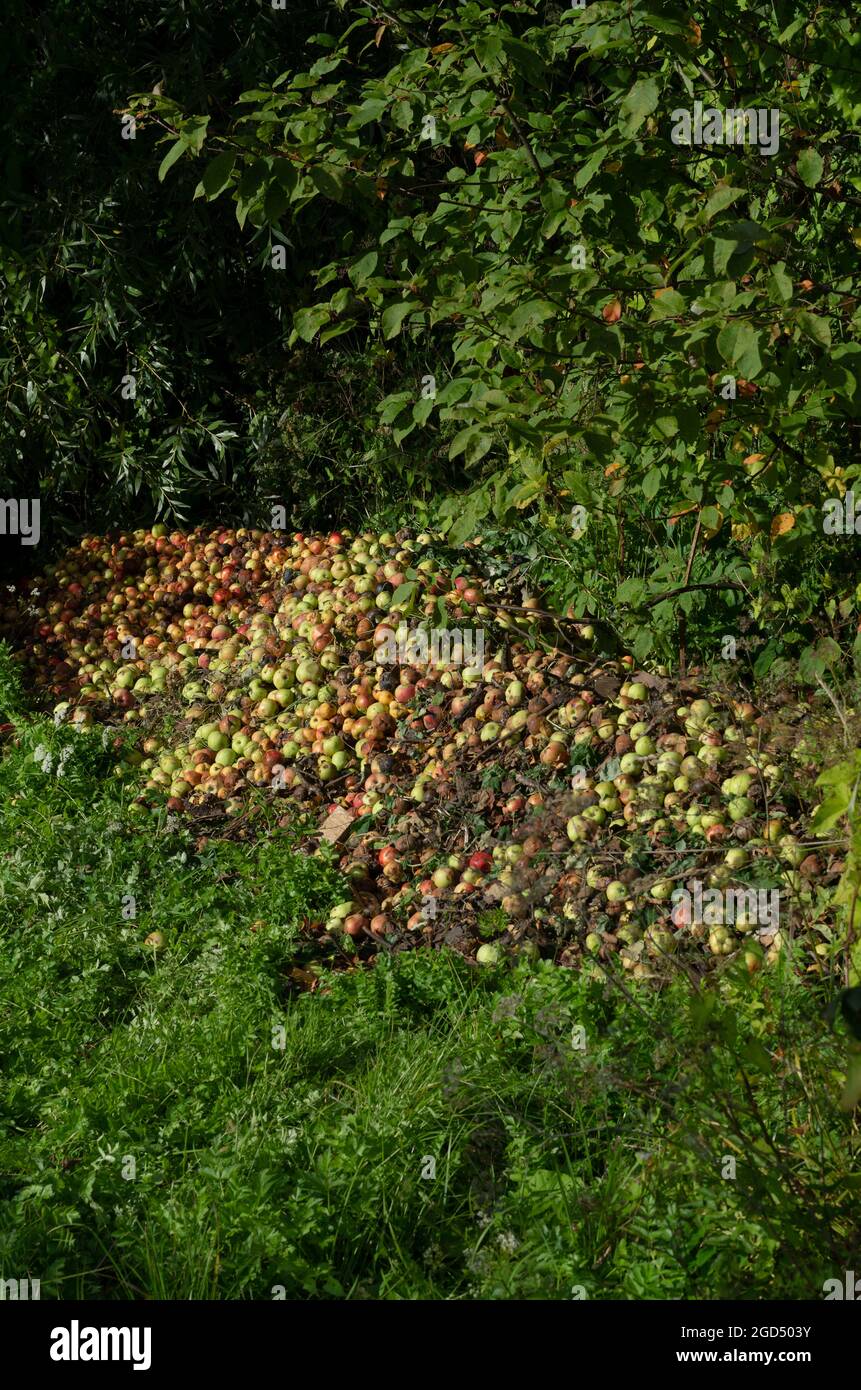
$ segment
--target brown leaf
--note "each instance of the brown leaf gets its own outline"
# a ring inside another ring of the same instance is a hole
[[[350,829],[354,819],[353,815],[344,808],[339,807],[330,813],[321,827],[321,832],[323,839],[330,843],[334,844],[345,838]]]
[[[317,976],[311,972],[298,967],[293,967],[289,973],[294,982],[312,990],[314,990],[319,984],[319,980]]]
[[[644,685],[649,689],[661,692],[667,688],[669,683],[666,679],[658,676],[649,672],[638,670],[627,678],[631,681],[638,682]]]
[[[773,539],[793,529],[795,525],[795,516],[789,513],[783,513],[773,518],[770,530],[771,538]]]
[[[603,320],[608,323],[614,323],[618,322],[622,314],[622,306],[620,300],[614,300],[604,306],[601,312]]]
[[[614,677],[600,675],[591,680],[592,689],[604,699],[615,699],[621,686],[621,681]]]

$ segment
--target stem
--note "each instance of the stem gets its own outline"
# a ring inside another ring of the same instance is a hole
[[[650,607],[666,599],[674,597],[684,592],[691,591],[715,589],[730,589],[747,592],[746,586],[738,581],[722,580],[715,580],[690,583],[654,596],[646,601],[644,606]]]

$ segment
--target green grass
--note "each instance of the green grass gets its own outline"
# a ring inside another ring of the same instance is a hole
[[[815,989],[786,967],[752,979],[730,967],[709,993],[674,975],[659,989],[539,963],[479,971],[445,951],[382,956],[371,970],[342,969],[301,926],[343,896],[343,885],[326,858],[301,854],[294,836],[261,819],[264,834],[206,843],[139,810],[100,735],[22,721],[0,767],[0,1278],[41,1278],[43,1298],[310,1298],[441,1299],[821,1297],[822,1281],[852,1266],[859,1160],[854,1126],[835,1109],[844,1043],[829,1033]],[[14,675],[0,652],[0,690],[17,714]],[[315,992],[300,990],[292,971],[323,969]],[[166,937],[161,953],[142,944],[153,929]]]

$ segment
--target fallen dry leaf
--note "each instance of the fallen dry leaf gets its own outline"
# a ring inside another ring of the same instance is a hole
[[[321,827],[321,832],[323,839],[330,843],[336,843],[344,838],[352,825],[354,818],[353,814],[344,808],[339,807],[330,813]]]

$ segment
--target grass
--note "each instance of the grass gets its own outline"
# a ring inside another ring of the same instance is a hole
[[[539,962],[476,971],[454,953],[415,951],[387,957],[359,972],[302,928],[344,895],[329,860],[300,853],[295,835],[261,819],[262,834],[205,842],[135,808],[110,739],[22,718],[12,667],[0,653],[0,704],[20,721],[0,763],[0,1242],[0,1278],[40,1278],[43,1298],[589,1299],[812,1298],[851,1265],[858,1183],[857,1130],[835,1110],[844,1045],[822,1019],[826,999],[794,972],[791,955],[781,968],[753,978],[731,964],[709,990],[673,973],[658,990],[597,969],[580,974]],[[152,930],[165,936],[160,952],[143,944]]]

